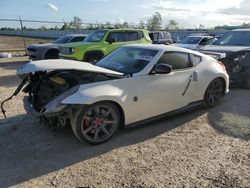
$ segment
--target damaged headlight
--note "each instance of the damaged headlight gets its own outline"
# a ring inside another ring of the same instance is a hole
[[[66,98],[78,91],[78,90],[80,86],[78,85],[76,86],[75,86],[63,93],[48,103],[41,112],[42,113],[46,114],[51,113],[55,113],[60,111],[64,109],[67,105],[61,104],[62,101]]]

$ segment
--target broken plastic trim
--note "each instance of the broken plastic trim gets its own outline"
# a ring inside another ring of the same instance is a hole
[[[15,91],[11,96],[3,101],[2,100],[0,107],[1,105],[1,111],[4,117],[5,119],[6,117],[6,110],[4,110],[4,103],[10,100],[19,93],[27,81],[28,79],[29,78],[25,77]]]

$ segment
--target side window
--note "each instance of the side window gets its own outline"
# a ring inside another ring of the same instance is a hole
[[[195,67],[197,65],[202,61],[202,57],[201,57],[197,55],[192,55],[192,62]]]
[[[107,38],[108,39],[115,39],[115,42],[125,42],[126,41],[126,37],[125,32],[110,32]]]
[[[73,40],[72,38],[70,42],[80,42],[84,40],[84,37],[74,37]]]
[[[208,38],[203,38],[200,43],[199,45],[205,45],[208,40]]]
[[[168,65],[172,66],[173,70],[184,69],[192,67],[192,63],[191,63],[189,54],[180,52],[167,52],[162,55],[162,56],[158,61],[157,63],[159,64],[160,63],[168,64]]]
[[[127,37],[127,41],[135,41],[139,39],[138,32],[131,31],[127,31],[129,32],[126,32]]]

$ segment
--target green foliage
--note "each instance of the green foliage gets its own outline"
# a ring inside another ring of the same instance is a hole
[[[155,12],[155,13],[149,20],[148,18],[147,24],[147,28],[150,30],[159,30],[161,29],[162,21],[162,17],[160,13],[159,12]]]
[[[179,26],[177,25],[179,25],[177,21],[173,20],[170,20],[166,26],[165,28],[168,29],[172,30],[179,29]]]

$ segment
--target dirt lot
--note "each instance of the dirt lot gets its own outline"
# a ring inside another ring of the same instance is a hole
[[[70,128],[61,129],[56,131],[52,131],[38,124],[30,114],[26,115],[23,106],[23,94],[20,94],[11,101],[6,104],[8,118],[4,119],[0,116],[0,188],[12,186],[19,187],[226,187],[250,187],[250,90],[234,89],[227,95],[218,107],[211,109],[202,108],[197,110],[167,118],[144,125],[126,130],[120,130],[109,142],[96,146],[80,143],[73,134]],[[15,68],[25,63],[26,58],[13,58],[9,59],[0,59],[0,101],[7,97],[13,92],[19,81],[15,74]]]
[[[3,52],[11,50],[14,51],[25,50],[24,47],[23,39],[22,37],[4,36],[0,36],[0,52]],[[42,43],[50,42],[52,40],[45,39],[31,38],[27,38],[27,37],[25,38],[26,46],[27,46],[31,44],[37,43],[41,42]]]

